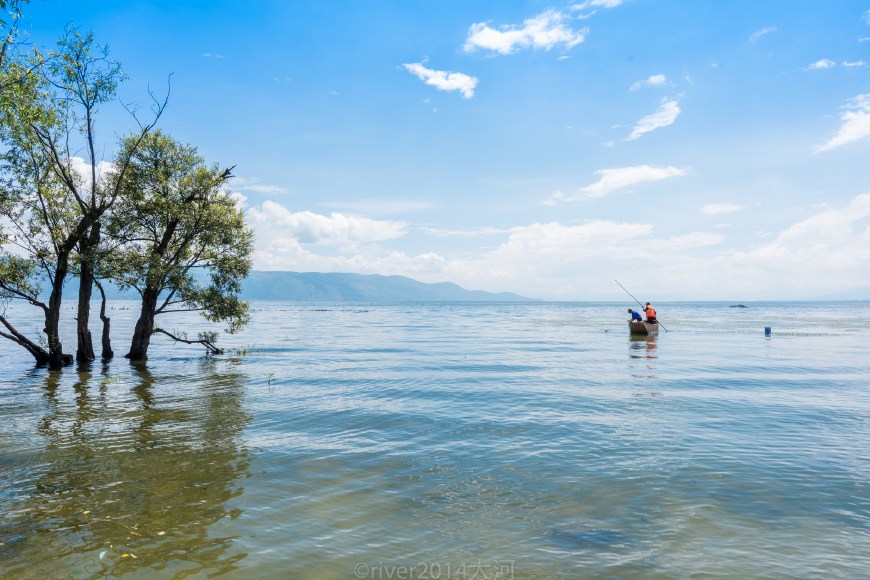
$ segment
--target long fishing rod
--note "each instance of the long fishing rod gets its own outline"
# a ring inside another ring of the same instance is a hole
[[[646,310],[645,309],[644,305],[625,288],[622,284],[617,281],[619,280],[615,280],[616,283],[632,298],[638,303],[642,310]],[[667,332],[668,332],[667,328],[664,327],[664,325],[657,321],[658,324]]]

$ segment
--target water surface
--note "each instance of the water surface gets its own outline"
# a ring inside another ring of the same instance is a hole
[[[0,346],[0,575],[11,578],[172,577],[386,578],[404,568],[417,577],[563,578],[590,577],[866,577],[870,571],[870,398],[866,327],[870,303],[749,303],[746,309],[718,303],[656,304],[666,331],[651,339],[630,338],[624,325],[626,304],[311,304],[255,303],[252,323],[242,334],[222,339],[228,353],[214,358],[156,336],[148,364],[132,365],[124,359],[56,372],[34,368],[24,351],[5,340]],[[124,352],[135,312],[131,303],[117,302],[112,311],[116,352]],[[175,328],[193,332],[204,324],[193,317],[177,320]],[[71,327],[64,345],[74,351]]]

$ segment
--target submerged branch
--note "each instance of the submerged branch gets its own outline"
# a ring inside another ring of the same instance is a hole
[[[200,344],[206,347],[209,353],[214,354],[223,354],[223,350],[215,346],[213,339],[207,336],[200,335],[200,338],[196,340],[191,340],[177,336],[161,328],[154,328],[151,334],[161,333],[166,335],[178,342],[181,342],[187,344]]]

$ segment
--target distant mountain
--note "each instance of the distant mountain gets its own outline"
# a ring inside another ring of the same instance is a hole
[[[353,302],[409,301],[529,301],[532,299],[510,293],[495,293],[468,290],[449,282],[430,284],[424,283],[402,276],[391,276],[338,273],[304,273],[273,271],[253,271],[245,281],[243,287],[243,298],[251,300],[320,301]]]
[[[449,282],[429,284],[401,276],[365,275],[342,273],[302,273],[279,271],[252,271],[243,284],[242,299],[250,300],[303,301],[326,302],[449,301],[511,302],[516,301],[531,301],[532,299],[510,293],[495,293],[468,290]],[[110,284],[104,284],[108,299],[137,299],[138,295],[134,291],[122,292]],[[65,286],[64,293],[66,302],[74,301],[78,291],[78,278],[69,278]],[[95,287],[93,294],[93,300],[99,300],[99,294]]]

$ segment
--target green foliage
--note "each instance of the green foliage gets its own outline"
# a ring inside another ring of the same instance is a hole
[[[123,287],[136,289],[143,297],[162,295],[156,314],[178,310],[197,310],[210,321],[226,322],[228,332],[235,332],[248,321],[248,304],[240,300],[241,282],[250,270],[254,236],[245,223],[243,214],[222,188],[231,172],[206,164],[193,147],[183,145],[158,130],[144,137],[136,151],[131,151],[132,139],[126,140],[120,155],[129,153],[130,161],[122,193],[106,225],[105,234],[121,246],[109,259],[111,276]]]

